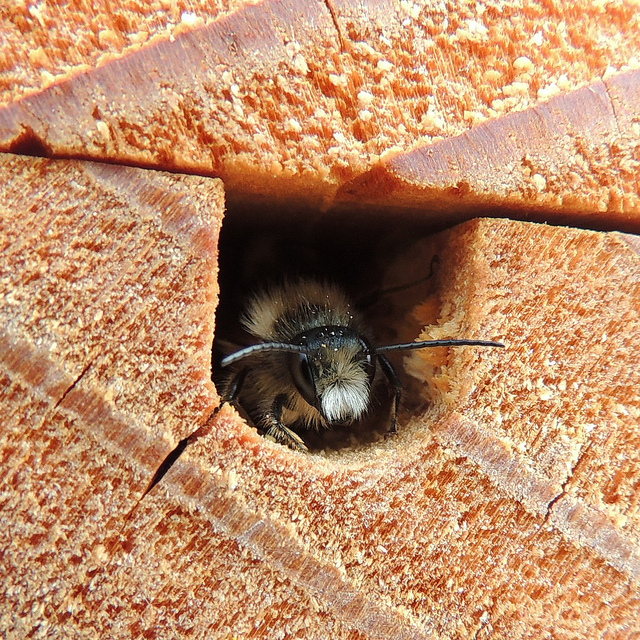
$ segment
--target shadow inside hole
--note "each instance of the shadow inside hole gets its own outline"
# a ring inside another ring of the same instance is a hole
[[[258,342],[243,330],[240,319],[249,297],[269,284],[308,278],[333,282],[344,290],[363,317],[375,345],[402,340],[413,340],[423,328],[410,318],[413,307],[430,295],[433,284],[430,259],[417,269],[423,275],[416,284],[399,281],[386,282],[385,275],[389,266],[402,252],[407,252],[418,238],[428,234],[429,229],[414,218],[394,219],[391,232],[389,216],[353,219],[307,211],[260,211],[233,206],[228,209],[221,233],[219,257],[220,302],[217,313],[213,360],[214,381],[221,386],[227,376],[218,363],[231,350]],[[390,427],[390,415],[393,398],[382,371],[378,371],[368,414],[355,424],[317,431],[295,429],[311,451],[363,446],[384,439]],[[382,288],[410,285],[403,295],[386,296]],[[393,357],[394,365],[401,380],[405,379],[401,357]]]

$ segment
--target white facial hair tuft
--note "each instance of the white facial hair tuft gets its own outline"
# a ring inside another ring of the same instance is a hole
[[[351,381],[347,383],[337,382],[325,390],[321,399],[322,413],[329,422],[334,422],[351,421],[359,419],[367,410],[369,403],[370,389],[368,383],[364,380]]]

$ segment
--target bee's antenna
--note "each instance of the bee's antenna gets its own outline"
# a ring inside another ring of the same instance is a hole
[[[239,350],[223,358],[221,362],[221,367],[225,367],[241,359],[260,353],[268,351],[274,351],[298,353],[309,353],[309,348],[305,345],[300,345],[276,342],[269,342],[265,343],[261,343],[249,346]]]
[[[504,344],[499,342],[478,340],[456,339],[443,339],[441,340],[430,340],[375,347],[372,351],[373,354],[376,354],[393,351],[408,350],[414,350],[431,347],[464,346],[484,346],[505,348]]]

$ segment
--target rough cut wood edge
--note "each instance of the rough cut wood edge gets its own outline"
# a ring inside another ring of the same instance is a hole
[[[472,210],[514,212],[526,202],[529,215],[549,217],[554,221],[594,227],[606,226],[640,233],[640,173],[638,119],[640,111],[640,71],[629,71],[595,83],[521,112],[511,114],[474,128],[460,136],[450,138],[401,154],[342,187],[335,199],[346,208],[382,207],[391,211],[406,210],[417,212],[426,209],[449,213],[454,218],[464,218]]]
[[[524,130],[510,129],[514,119],[501,123],[501,117],[541,105],[552,97],[588,84],[597,92],[614,73],[637,66],[640,41],[637,9],[634,2],[614,2],[602,7],[586,2],[571,6],[571,15],[534,4],[524,8],[508,1],[480,12],[476,2],[461,2],[452,10],[430,4],[362,3],[278,0],[246,5],[216,20],[217,7],[171,39],[151,43],[99,67],[85,70],[0,109],[0,148],[66,156],[81,156],[221,176],[233,198],[259,197],[279,206],[292,204],[331,208],[338,189],[390,157],[428,144],[427,153],[443,152],[442,163],[450,161],[449,140],[473,130],[472,140],[488,130],[477,127],[491,119],[499,136],[506,130],[515,138],[514,148],[534,130],[533,151],[545,145],[544,157],[526,154],[512,162],[498,159],[496,171],[482,177],[482,163],[475,164],[475,154],[457,153],[457,160],[470,159],[471,178],[464,167],[415,206],[432,205],[446,189],[454,190],[445,200],[451,207],[463,195],[457,210],[507,204],[517,209],[542,207],[552,217],[562,205],[570,219],[581,210],[608,215],[638,215],[638,187],[624,177],[637,172],[637,132],[623,125],[618,139],[591,142],[600,107],[596,100],[574,105],[569,97],[566,110],[591,105],[563,139],[536,142],[537,128],[529,126],[545,108],[530,113]],[[23,45],[13,39],[5,45],[4,56],[10,63],[20,58]],[[631,124],[639,111],[637,94],[629,104]],[[503,178],[513,187],[505,204]],[[563,114],[548,127],[563,130]],[[400,200],[415,197],[415,190],[393,196]],[[400,166],[395,191],[407,176]],[[428,173],[416,182],[429,186],[433,182]],[[407,156],[414,171],[416,154]]]
[[[4,637],[25,637],[46,628],[56,637],[65,637],[64,620],[71,616],[99,632],[101,616],[83,619],[82,598],[131,510],[142,497],[157,469],[179,441],[197,429],[219,402],[209,372],[217,287],[216,279],[217,239],[225,201],[220,181],[91,163],[46,160],[0,155],[0,244],[3,258],[0,264],[0,403],[3,419],[0,428],[1,539],[2,563],[0,628]]]
[[[20,462],[2,477],[12,496],[4,566],[13,567],[7,589],[15,605],[3,611],[3,625],[20,636],[46,624],[65,636],[229,638],[233,637],[432,638],[463,637],[527,638],[551,633],[558,638],[631,638],[638,633],[640,506],[636,486],[640,473],[638,376],[640,257],[634,242],[619,234],[602,234],[490,219],[468,223],[411,248],[411,263],[428,271],[435,251],[441,257],[425,298],[416,310],[417,321],[428,324],[425,337],[454,332],[505,338],[506,351],[444,350],[410,358],[411,374],[427,378],[433,404],[421,415],[404,414],[399,437],[373,445],[307,457],[262,439],[227,406],[183,453],[161,482],[141,500],[123,497],[131,488],[107,479],[130,468],[131,461],[113,431],[106,442],[95,442],[63,407],[47,421],[46,404],[33,420],[38,429],[25,430],[23,403],[19,403],[20,430],[4,440],[3,459]],[[81,450],[84,475],[70,472]],[[29,393],[14,382],[12,403]],[[75,387],[93,383],[91,371]],[[61,433],[67,434],[64,447],[55,448]]]

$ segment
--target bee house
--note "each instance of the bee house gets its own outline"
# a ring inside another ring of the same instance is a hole
[[[394,638],[634,638],[640,632],[640,12],[634,0],[552,6],[500,0],[486,3],[257,1],[109,3],[99,0],[89,8],[79,2],[15,4],[2,10],[0,113],[0,538],[2,557],[0,636],[11,637],[390,639]],[[375,395],[365,422],[311,434],[306,454],[263,437],[237,408],[222,401],[214,346],[242,342],[240,319],[245,299],[263,282],[312,277],[338,283],[354,302],[378,345],[456,338],[501,341],[506,348],[445,347],[389,354],[403,390],[396,436],[386,435],[393,390]]]

